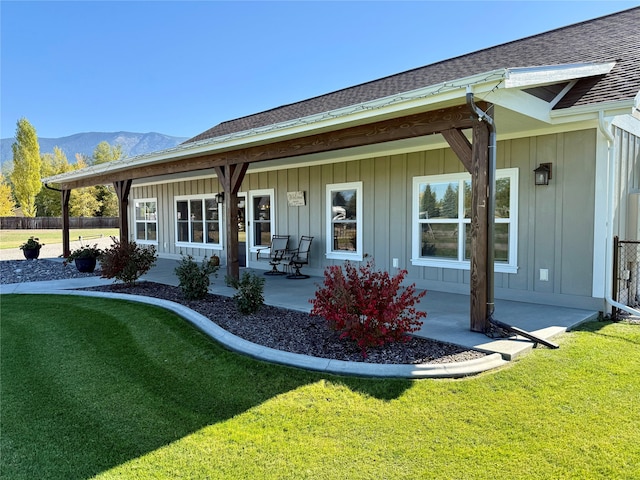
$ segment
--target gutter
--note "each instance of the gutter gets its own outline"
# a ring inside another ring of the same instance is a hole
[[[490,130],[489,143],[489,157],[488,180],[489,189],[488,196],[488,242],[489,246],[487,254],[487,262],[490,272],[487,278],[487,319],[489,322],[493,321],[493,314],[495,310],[494,287],[494,253],[495,207],[495,188],[496,166],[496,128],[493,119],[479,108],[474,102],[471,87],[467,85],[466,94],[466,98],[467,104],[472,112],[477,115],[480,121],[485,121],[488,125]]]
[[[608,178],[607,185],[608,192],[607,199],[608,205],[607,214],[608,218],[607,225],[605,269],[605,273],[612,273],[613,259],[613,219],[616,163],[613,157],[614,151],[614,138],[604,120],[604,113],[601,109],[598,113],[598,124],[600,132],[604,135],[607,140],[607,162],[608,166],[607,171]],[[611,306],[627,312],[633,315],[640,316],[640,311],[615,301],[612,296],[613,285],[611,275],[607,274],[605,277],[605,303]]]

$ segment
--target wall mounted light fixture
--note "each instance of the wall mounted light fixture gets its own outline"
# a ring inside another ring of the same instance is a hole
[[[220,204],[224,202],[224,192],[221,192],[217,194],[216,193],[215,197],[214,197],[217,203]]]
[[[541,185],[548,185],[549,181],[552,177],[552,163],[541,163],[538,168],[534,169],[534,178],[536,186]]]

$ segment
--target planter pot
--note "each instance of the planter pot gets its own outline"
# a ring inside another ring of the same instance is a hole
[[[23,249],[23,253],[26,259],[29,260],[37,259],[39,256],[40,250],[39,248],[37,249]]]
[[[86,257],[88,258],[76,258],[74,261],[77,268],[79,272],[86,273],[90,273],[94,272],[96,265],[96,258]]]

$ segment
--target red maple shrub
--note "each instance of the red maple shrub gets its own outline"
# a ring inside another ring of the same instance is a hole
[[[315,293],[315,298],[309,301],[314,305],[310,314],[324,317],[332,328],[340,332],[340,338],[346,338],[355,341],[362,350],[363,357],[367,356],[366,348],[380,346],[395,341],[405,341],[409,339],[408,333],[417,331],[423,323],[420,319],[426,317],[426,312],[418,311],[414,306],[425,295],[426,291],[416,293],[415,283],[403,288],[402,283],[408,271],[402,269],[392,278],[387,271],[375,271],[373,261],[358,268],[348,261],[344,264],[344,272],[341,266],[330,266],[325,269],[323,285]]]

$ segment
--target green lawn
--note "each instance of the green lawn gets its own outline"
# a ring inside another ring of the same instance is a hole
[[[32,236],[39,238],[42,243],[49,244],[62,243],[62,234],[61,230],[55,229],[41,229],[37,230],[0,230],[0,249],[17,248]],[[89,238],[88,242],[101,235],[105,237],[112,236],[118,236],[120,231],[116,228],[102,228],[98,229],[70,229],[70,241],[78,240],[79,235],[80,236]]]
[[[2,296],[1,300],[0,358],[1,362],[0,477],[15,479],[77,479],[95,477],[102,479],[423,479],[640,479],[640,325],[593,323],[559,338],[560,350],[538,349],[506,368],[467,379],[406,381],[349,378],[318,374],[262,363],[224,350],[174,315],[155,308],[122,301],[60,296]]]

